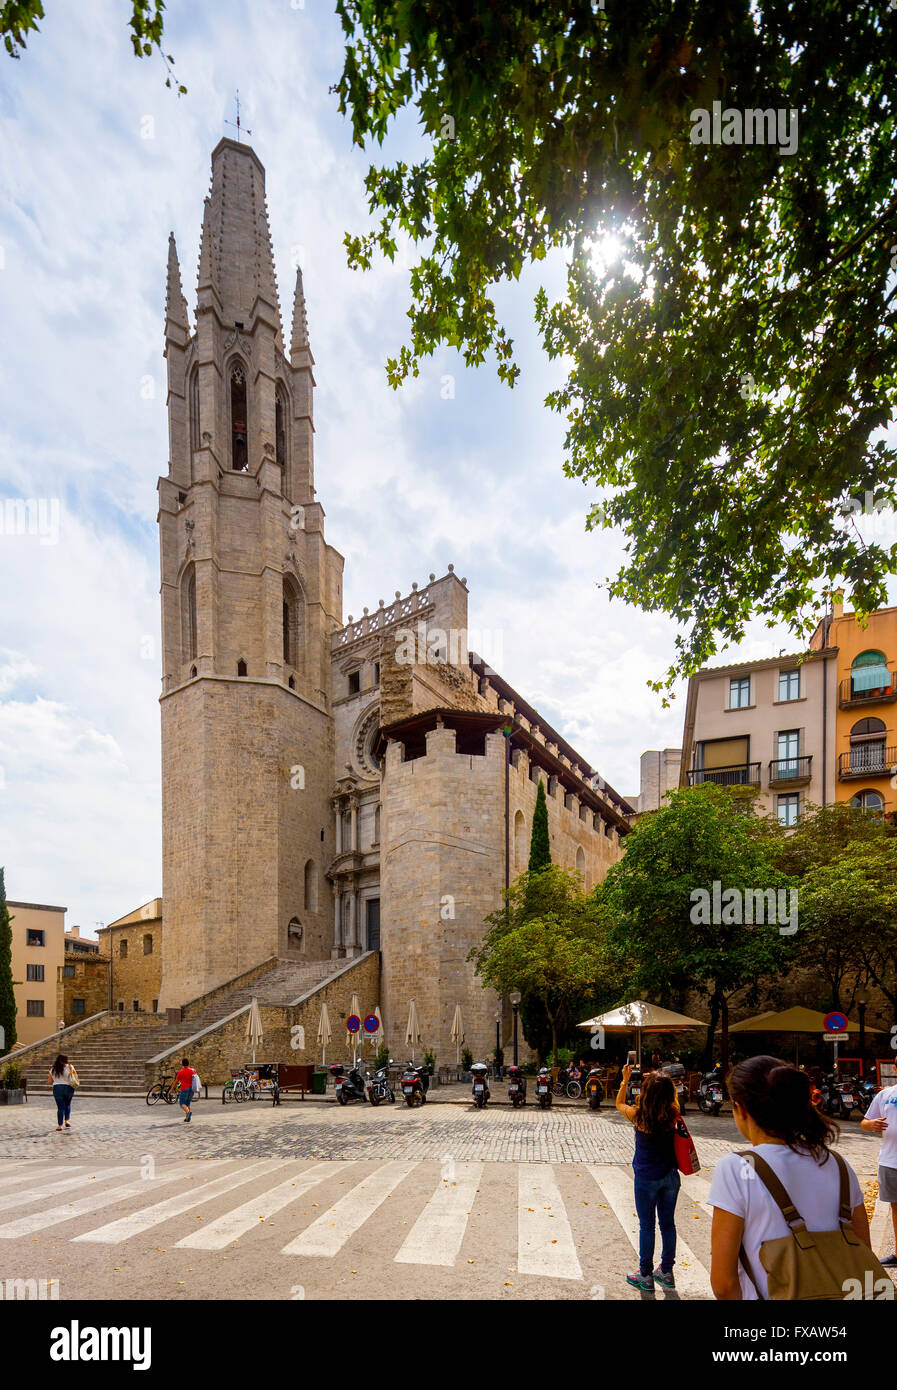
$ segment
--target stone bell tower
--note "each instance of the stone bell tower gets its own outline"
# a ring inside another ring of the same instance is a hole
[[[333,753],[330,635],[341,623],[342,558],[324,539],[324,513],[315,496],[313,465],[313,369],[301,272],[297,274],[290,345],[285,349],[266,206],[264,169],[251,147],[223,138],[212,153],[212,179],[202,221],[195,331],[191,334],[173,235],[169,244],[166,319],[170,453],[168,475],[159,479],[163,671],[161,695],[164,931],[161,1009],[181,1004],[270,958],[325,959],[330,953],[332,931],[324,871],[334,852],[330,805]]]

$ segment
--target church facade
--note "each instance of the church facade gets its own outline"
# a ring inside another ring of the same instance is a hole
[[[301,272],[297,273],[289,338],[284,334],[266,207],[264,170],[252,148],[223,138],[212,154],[212,177],[202,222],[194,327],[190,325],[173,237],[169,244],[166,326],[170,460],[159,486],[162,634],[163,959],[160,1010],[177,1008],[267,961],[330,961],[335,971],[365,952],[379,952],[381,1009],[390,1046],[400,1053],[411,999],[416,1005],[423,1041],[444,1061],[455,1055],[449,1035],[456,1004],[462,1007],[467,1046],[484,1055],[508,1029],[508,1004],[482,988],[467,957],[507,884],[526,868],[537,782],[546,782],[552,857],[593,886],[619,856],[633,809],[468,644],[468,583],[452,570],[356,618],[343,619],[343,558],[326,538],[314,472],[314,369]]]

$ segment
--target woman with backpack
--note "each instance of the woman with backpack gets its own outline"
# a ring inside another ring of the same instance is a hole
[[[813,1104],[811,1078],[797,1068],[769,1055],[747,1059],[732,1068],[727,1083],[737,1127],[752,1149],[726,1155],[716,1164],[707,1201],[714,1208],[711,1241],[711,1285],[717,1300],[845,1298],[853,1295],[845,1291],[849,1279],[878,1264],[871,1252],[869,1225],[857,1175],[831,1147],[838,1137],[838,1127]]]
[[[633,1160],[635,1204],[639,1222],[639,1269],[626,1276],[626,1283],[645,1292],[654,1292],[655,1281],[668,1290],[675,1287],[673,1268],[676,1251],[675,1207],[681,1183],[674,1147],[674,1127],[680,1115],[674,1083],[668,1074],[653,1072],[644,1075],[640,1094],[635,1105],[625,1104],[626,1090],[633,1068],[627,1064],[622,1070],[622,1079],[616,1099],[616,1108],[633,1124],[635,1131],[635,1151]],[[656,1232],[655,1221],[660,1228],[662,1243],[660,1265],[652,1272]]]
[[[75,1088],[80,1084],[76,1069],[66,1054],[59,1053],[56,1058],[48,1074],[48,1084],[52,1087],[57,1109],[57,1132],[71,1128],[70,1117],[71,1103]]]

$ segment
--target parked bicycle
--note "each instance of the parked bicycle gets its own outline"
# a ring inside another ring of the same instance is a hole
[[[172,1075],[163,1075],[160,1080],[150,1087],[146,1095],[146,1102],[148,1106],[154,1105],[163,1099],[167,1104],[172,1104],[177,1100],[178,1092],[174,1088]]]
[[[561,1071],[552,1085],[552,1095],[560,1097],[565,1096],[572,1099],[578,1099],[582,1094],[582,1087],[579,1081],[569,1078],[566,1072]]]
[[[239,1103],[249,1100],[254,1101],[262,1094],[262,1088],[256,1076],[244,1070],[232,1072],[230,1081],[226,1082],[222,1090],[222,1104],[230,1102]]]

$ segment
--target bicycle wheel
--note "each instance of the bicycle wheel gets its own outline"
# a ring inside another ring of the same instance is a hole
[[[233,1090],[233,1099],[237,1102],[244,1102],[246,1099],[246,1083],[241,1077],[234,1081]]]
[[[173,1086],[167,1086],[163,1092],[164,1098],[168,1104],[174,1104],[178,1098],[179,1092],[175,1090]]]
[[[233,1092],[233,1082],[229,1081],[222,1087],[222,1103],[225,1104],[234,1099]]]
[[[261,1094],[261,1086],[256,1080],[248,1084],[248,1098],[252,1101],[258,1099]]]
[[[572,1081],[568,1083],[566,1092],[569,1097],[575,1099],[580,1097],[582,1093],[582,1088],[579,1082],[575,1081]]]
[[[161,1083],[155,1083],[148,1091],[146,1095],[146,1102],[148,1106],[154,1105],[163,1097],[164,1091]]]

